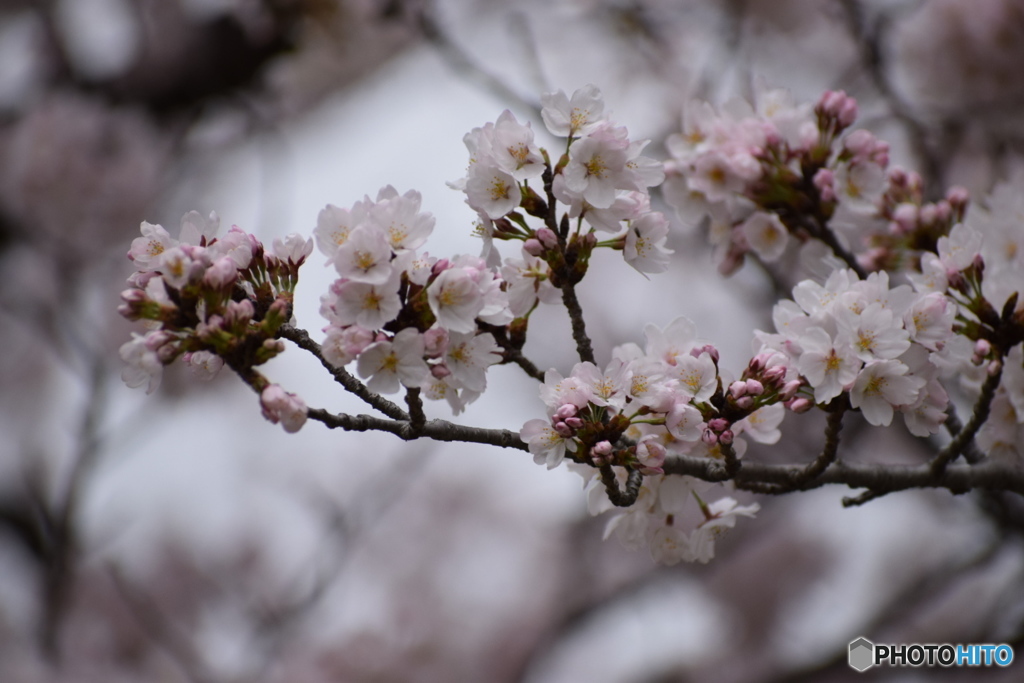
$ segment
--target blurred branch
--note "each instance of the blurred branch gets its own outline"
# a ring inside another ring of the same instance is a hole
[[[486,70],[452,39],[437,20],[437,12],[432,2],[426,2],[421,8],[413,10],[415,19],[423,35],[454,71],[496,97],[499,101],[514,103],[524,111],[530,112],[535,119],[539,120],[541,108],[540,103],[520,95],[499,78]]]
[[[926,197],[933,199],[941,197],[945,191],[943,186],[946,170],[946,162],[939,150],[949,146],[932,145],[930,137],[932,133],[894,89],[889,76],[889,66],[883,45],[889,25],[890,18],[882,12],[872,23],[866,18],[862,0],[838,0],[845,25],[859,52],[861,65],[872,85],[888,106],[892,114],[906,129],[912,148],[921,165],[921,175],[924,181]]]

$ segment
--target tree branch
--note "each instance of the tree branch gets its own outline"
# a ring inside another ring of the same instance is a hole
[[[367,415],[333,414],[322,409],[312,408],[308,412],[309,418],[320,422],[330,428],[338,428],[350,431],[382,431],[391,433],[406,441],[414,440],[422,437],[445,442],[467,442],[528,451],[528,447],[520,438],[518,433],[509,430],[480,428],[461,425],[438,419],[425,422],[419,430],[415,429],[409,421],[389,420]]]
[[[973,438],[989,416],[992,401],[1000,382],[1002,373],[1001,363],[996,372],[988,376],[982,386],[981,392],[968,423],[955,435],[953,439],[934,459],[931,464],[932,468],[938,475],[970,445],[973,445]]]
[[[382,413],[395,420],[406,421],[410,419],[409,415],[397,405],[377,394],[368,390],[365,385],[349,373],[343,368],[337,368],[327,361],[322,354],[320,345],[313,341],[305,330],[289,325],[283,325],[278,332],[279,337],[287,339],[316,357],[324,368],[348,391]]]
[[[825,467],[816,478],[798,484],[793,490],[810,490],[830,484],[842,484],[854,488],[865,488],[881,493],[918,488],[945,488],[960,494],[973,489],[1004,490],[1024,495],[1024,471],[994,463],[985,463],[973,466],[963,465],[951,465],[941,472],[934,472],[929,464],[912,466],[889,464],[853,464],[837,461]],[[735,478],[736,485],[743,488],[772,483],[784,488],[799,478],[806,469],[806,465],[776,465],[745,461]],[[663,469],[666,473],[692,476],[708,481],[722,481],[724,472],[720,463],[711,459],[686,456],[676,456],[666,461]]]
[[[563,302],[570,316],[573,337],[576,343],[578,355],[582,361],[596,363],[591,341],[587,333],[582,310],[573,285],[568,282],[563,282],[561,288]]]

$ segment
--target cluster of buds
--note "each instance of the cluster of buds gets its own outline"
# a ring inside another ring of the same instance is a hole
[[[969,205],[969,193],[961,187],[951,187],[943,199],[936,202],[924,202],[922,182],[918,174],[895,168],[888,173],[886,188],[877,205],[875,227],[867,231],[862,240],[868,250],[858,255],[858,262],[869,271],[878,270],[901,271],[915,268],[924,252],[936,252],[938,240],[949,234],[953,227],[964,220]]]
[[[119,313],[131,321],[145,321],[150,329],[145,335],[138,335],[121,347],[121,355],[127,364],[121,376],[132,387],[145,385],[150,393],[158,387],[163,368],[180,357],[203,377],[212,377],[225,364],[249,379],[261,391],[269,384],[252,369],[280,353],[284,347],[276,337],[279,330],[291,317],[293,298],[299,269],[312,250],[312,241],[293,235],[275,241],[270,252],[253,236],[234,226],[226,235],[216,237],[220,221],[214,213],[206,219],[193,210],[182,218],[179,239],[175,239],[161,226],[144,222],[127,255],[138,269],[128,280],[129,288],[122,293]],[[295,426],[297,417],[288,423]]]
[[[841,91],[827,91],[813,107],[794,104],[783,90],[758,90],[753,106],[743,102],[731,102],[719,113],[702,101],[690,105],[684,115],[683,132],[670,137],[668,146],[673,158],[666,164],[665,198],[676,210],[683,222],[695,226],[708,216],[711,224],[710,235],[722,273],[734,272],[751,252],[766,263],[776,261],[785,253],[793,235],[799,242],[821,237],[835,216],[843,223],[857,222],[874,213],[885,186],[885,172],[889,159],[889,146],[864,129],[847,132],[857,118],[857,102]]]

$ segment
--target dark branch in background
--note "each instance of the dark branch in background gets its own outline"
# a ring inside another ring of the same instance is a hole
[[[437,50],[453,70],[469,81],[475,83],[495,96],[499,101],[516,103],[522,110],[530,112],[534,119],[540,120],[541,107],[539,103],[524,97],[513,90],[499,78],[485,70],[451,39],[435,18],[437,11],[432,2],[426,2],[422,8],[414,10],[414,19],[423,35]]]
[[[323,357],[320,345],[311,339],[306,331],[289,325],[283,325],[278,332],[278,336],[291,341],[301,348],[309,352],[319,360],[324,368],[328,370],[337,382],[343,386],[346,390],[355,395],[372,407],[395,420],[406,421],[410,419],[408,414],[397,405],[375,393],[368,390],[364,384],[354,377],[343,368],[337,368],[331,364]]]
[[[924,181],[926,198],[935,199],[941,197],[944,191],[945,164],[935,145],[929,143],[929,130],[915,115],[910,107],[895,91],[889,79],[888,68],[883,42],[890,18],[882,13],[874,22],[869,24],[859,0],[838,0],[846,26],[861,55],[861,64],[878,93],[888,105],[892,114],[905,128],[915,155],[923,166],[921,174]]]

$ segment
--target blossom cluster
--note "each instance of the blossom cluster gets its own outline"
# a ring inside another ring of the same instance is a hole
[[[287,431],[297,431],[306,419],[306,406],[300,399],[252,373],[252,368],[283,352],[283,345],[276,337],[278,329],[291,318],[293,296],[299,268],[312,251],[312,242],[294,234],[274,241],[269,252],[255,237],[234,226],[224,236],[216,237],[220,222],[215,213],[205,218],[193,210],[182,218],[179,238],[174,240],[163,226],[142,222],[141,235],[133,241],[128,255],[138,270],[128,278],[129,289],[123,291],[119,313],[130,320],[144,320],[150,329],[143,335],[133,333],[133,339],[122,346],[119,352],[126,365],[121,376],[130,387],[146,386],[149,394],[159,386],[163,368],[180,358],[202,377],[211,378],[226,364],[239,373],[250,374],[260,393],[265,416],[273,422],[281,421]]]
[[[857,101],[840,91],[827,91],[814,106],[794,103],[786,91],[758,88],[752,105],[740,100],[729,101],[720,112],[704,101],[693,101],[685,111],[682,131],[670,137],[667,145],[672,158],[666,165],[665,197],[685,223],[693,226],[710,217],[710,235],[722,272],[731,274],[751,252],[766,263],[783,257],[794,236],[798,242],[821,238],[829,231],[836,235],[840,246],[853,245],[860,265],[869,270],[909,268],[924,249],[934,251],[936,240],[962,219],[967,202],[966,191],[953,187],[945,199],[932,203],[924,201],[920,175],[889,166],[889,145],[865,129],[850,130],[858,115]]]
[[[505,110],[495,123],[474,129],[463,138],[471,157],[466,176],[450,184],[466,193],[467,202],[480,216],[480,232],[485,240],[485,254],[492,263],[497,257],[492,251],[493,239],[523,241],[522,258],[539,257],[558,270],[557,244],[569,243],[571,254],[583,267],[595,245],[623,251],[626,262],[644,274],[665,271],[671,251],[665,247],[670,225],[663,214],[651,210],[649,188],[660,184],[664,178],[663,164],[641,154],[649,140],[630,141],[627,130],[608,119],[599,89],[591,85],[575,91],[571,97],[560,91],[543,96],[542,118],[549,133],[565,140],[565,151],[552,167],[549,152],[536,144],[531,125],[519,123],[511,112]],[[544,220],[540,227],[530,227],[523,213]],[[543,195],[530,185],[530,181],[541,180]],[[608,238],[598,242],[595,232],[610,233]],[[561,215],[555,202],[565,207]]]
[[[887,272],[873,273],[863,281],[851,270],[836,270],[823,285],[808,279],[793,289],[794,300],[783,300],[772,310],[776,334],[758,333],[763,353],[777,353],[790,374],[800,376],[815,404],[826,404],[846,393],[851,407],[859,409],[870,424],[888,426],[897,410],[901,412],[911,433],[922,437],[937,432],[944,419],[948,396],[939,379],[940,367],[948,367],[956,305],[940,292],[915,292],[908,284],[890,288]]]
[[[486,390],[486,368],[503,360],[494,336],[481,328],[488,326],[502,327],[512,321],[506,282],[482,258],[464,255],[441,260],[419,252],[434,228],[434,216],[421,210],[421,195],[413,190],[401,195],[391,186],[381,189],[375,201],[367,197],[345,210],[330,204],[320,212],[315,233],[317,246],[340,275],[321,298],[321,313],[329,322],[322,348],[325,359],[339,368],[355,360],[357,371],[372,392],[393,393],[403,387],[423,390],[427,398],[447,400],[456,413]]]
[[[783,403],[792,400],[801,385],[756,357],[741,378],[728,383],[718,368],[718,349],[697,339],[695,326],[687,318],[678,318],[663,329],[648,324],[645,348],[629,343],[613,349],[612,360],[603,370],[588,362],[578,363],[567,378],[549,369],[539,393],[547,408],[548,418],[528,420],[520,432],[537,461],[553,469],[569,456],[589,483],[593,511],[602,511],[612,506],[606,482],[597,473],[602,468],[624,483],[632,470],[645,475],[638,499],[608,526],[628,545],[648,545],[657,560],[672,563],[682,559],[707,561],[713,552],[711,529],[721,531],[726,520],[735,521],[729,512],[752,513],[755,508],[739,508],[731,499],[705,503],[713,488],[709,484],[698,492],[690,479],[663,475],[662,467],[667,456],[680,455],[721,459],[742,456],[746,449],[745,436],[757,442],[771,444],[780,438],[778,427],[785,413]],[[688,532],[680,511],[690,499],[704,514]]]

